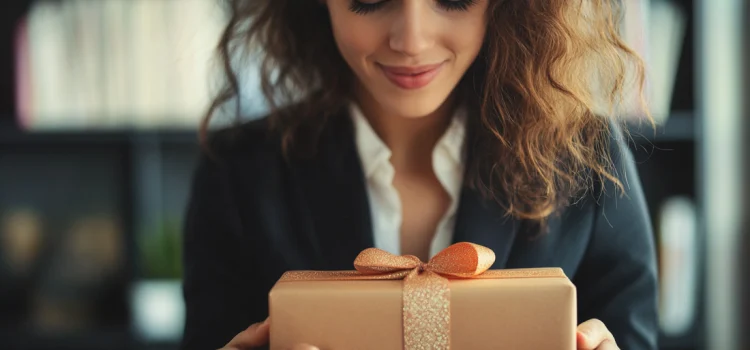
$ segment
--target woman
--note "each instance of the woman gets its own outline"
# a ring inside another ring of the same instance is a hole
[[[413,254],[425,260],[454,241],[469,241],[493,248],[498,258],[493,268],[561,266],[577,287],[580,326],[577,341],[580,349],[655,349],[657,279],[651,229],[644,198],[631,157],[611,115],[596,112],[599,100],[613,105],[621,98],[628,66],[642,76],[640,61],[616,35],[618,10],[608,1],[576,0],[232,0],[232,18],[220,44],[229,83],[215,101],[208,115],[239,95],[240,86],[232,63],[251,47],[260,47],[263,91],[272,111],[268,117],[224,130],[206,138],[209,151],[197,168],[186,223],[184,288],[187,310],[184,349],[234,348],[249,349],[264,345],[267,339],[267,294],[277,279],[287,270],[349,270],[357,253],[371,245],[398,254]]]

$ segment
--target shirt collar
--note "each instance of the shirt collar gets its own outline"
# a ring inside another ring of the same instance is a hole
[[[376,133],[356,103],[351,103],[350,108],[350,113],[354,123],[356,144],[363,168],[365,177],[369,179],[380,166],[389,165],[389,161],[392,153],[388,147]],[[456,166],[463,164],[463,147],[466,135],[466,110],[460,107],[455,113],[448,128],[436,145],[436,149],[444,149],[449,156],[451,162]]]
[[[436,148],[442,147],[447,151],[454,165],[458,165],[463,164],[463,147],[465,142],[466,132],[466,112],[465,108],[458,108],[455,113],[448,128],[445,133],[437,143]]]
[[[350,105],[351,116],[354,122],[356,144],[363,168],[365,177],[369,179],[377,169],[380,166],[389,162],[391,155],[391,151],[375,132],[371,125],[364,115],[359,107],[355,102]]]

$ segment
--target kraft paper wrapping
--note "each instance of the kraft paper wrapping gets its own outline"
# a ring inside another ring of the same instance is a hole
[[[576,310],[576,289],[560,269],[480,270],[470,277],[462,278],[440,268],[432,261],[427,264],[418,262],[404,271],[401,259],[394,264],[382,264],[382,251],[376,252],[378,262],[375,267],[354,263],[359,271],[333,272],[291,272],[284,276],[274,287],[269,295],[271,330],[271,350],[287,349],[298,343],[312,344],[326,350],[349,349],[504,349],[525,350],[552,349],[575,350]],[[447,315],[436,318],[421,317],[419,311],[413,314],[405,304],[441,305],[442,294],[419,293],[425,284],[415,283],[410,284],[417,292],[408,297],[417,301],[408,301],[405,294],[406,276],[427,275],[426,280],[434,281],[435,276],[445,281],[448,292]],[[455,254],[446,254],[453,263],[463,250],[448,248]],[[467,258],[461,257],[458,265],[465,265]],[[376,274],[368,276],[361,274],[362,270]]]

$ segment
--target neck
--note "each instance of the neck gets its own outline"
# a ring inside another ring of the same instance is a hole
[[[392,152],[391,162],[396,170],[400,172],[415,172],[432,171],[432,153],[435,146],[450,124],[454,103],[451,95],[438,109],[428,115],[417,117],[409,117],[398,115],[386,110],[366,92],[357,93],[359,107],[372,126],[374,130]]]

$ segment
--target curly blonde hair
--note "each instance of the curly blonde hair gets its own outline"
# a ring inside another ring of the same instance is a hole
[[[616,106],[621,103],[631,75],[640,92],[644,81],[644,66],[639,56],[625,44],[618,34],[622,13],[618,0],[489,0],[487,34],[480,54],[457,87],[457,93],[472,112],[469,119],[470,149],[466,180],[468,184],[502,205],[510,216],[541,222],[591,189],[596,182],[612,181],[622,190],[608,152]],[[270,110],[270,125],[281,133],[286,154],[296,154],[313,149],[326,120],[344,109],[355,77],[340,55],[334,41],[327,9],[317,0],[228,0],[231,16],[218,47],[227,83],[213,101],[202,126],[204,140],[211,116],[229,101],[236,100],[240,89],[232,58],[253,52],[260,55],[261,88]]]

